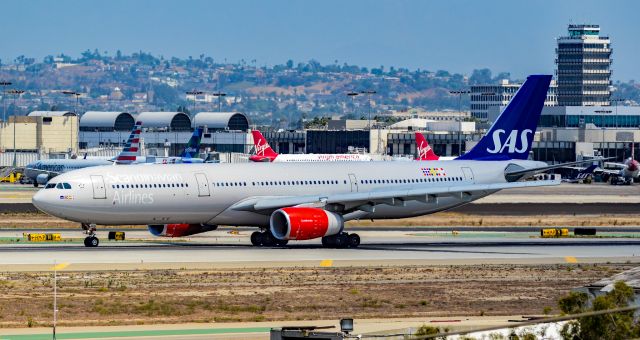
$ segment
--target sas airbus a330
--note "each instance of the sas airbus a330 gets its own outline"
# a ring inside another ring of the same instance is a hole
[[[504,189],[525,187],[557,185],[559,180],[524,181],[536,174],[565,164],[549,166],[545,163],[527,160],[551,77],[546,75],[530,76],[489,131],[472,150],[453,161],[405,162],[375,162],[259,163],[170,165],[134,165],[123,167],[92,167],[63,174],[53,179],[67,189],[50,188],[40,190],[33,198],[34,205],[46,213],[86,225],[120,225],[145,224],[153,235],[172,237],[186,236],[215,229],[217,225],[254,226],[260,229],[251,235],[253,245],[271,246],[283,245],[292,240],[320,239],[325,247],[358,247],[361,238],[345,231],[345,221],[357,219],[394,219],[425,215],[462,205]],[[99,243],[95,235],[88,235],[85,245],[94,246]]]

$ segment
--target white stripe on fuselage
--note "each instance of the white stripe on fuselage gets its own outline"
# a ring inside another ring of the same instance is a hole
[[[323,195],[421,187],[452,187],[474,183],[505,183],[504,168],[513,162],[527,168],[541,166],[540,162],[522,161],[502,161],[488,162],[466,161],[431,161],[427,162],[375,162],[273,163],[142,165],[94,167],[73,171],[56,177],[52,182],[64,182],[72,184],[71,190],[43,189],[34,196],[34,202],[40,208],[47,204],[46,212],[67,219],[85,223],[108,224],[136,224],[199,223],[233,225],[268,225],[268,215],[229,209],[234,204],[254,197]],[[410,217],[450,208],[487,195],[492,192],[482,192],[464,200],[459,197],[439,197],[436,202],[407,201],[405,206],[377,205],[375,212],[364,217],[377,219]],[[94,194],[102,189],[94,187],[91,176],[102,176],[105,186],[104,190],[106,199],[94,199]],[[473,173],[473,180],[463,173],[462,167],[470,168]],[[198,185],[196,174],[203,174],[207,181]]]

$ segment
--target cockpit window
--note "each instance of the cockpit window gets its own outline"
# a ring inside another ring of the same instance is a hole
[[[64,190],[65,189],[71,189],[71,185],[68,183],[63,183]]]
[[[50,189],[55,187],[56,185],[56,183],[48,183],[45,188],[46,189]]]
[[[63,189],[63,184],[62,183],[58,183],[56,186],[57,189]]]

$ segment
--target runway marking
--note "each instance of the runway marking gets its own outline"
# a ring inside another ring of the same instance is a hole
[[[571,256],[566,256],[565,259],[566,262],[569,263],[578,263],[578,261],[575,257]]]
[[[52,267],[51,266],[51,270],[54,270],[58,271],[63,269],[69,266],[71,264],[69,263],[61,263],[56,265]]]
[[[322,260],[320,263],[320,267],[331,267],[333,264],[333,260]]]

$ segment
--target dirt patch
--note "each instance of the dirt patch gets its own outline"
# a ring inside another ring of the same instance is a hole
[[[203,322],[334,319],[339,315],[360,318],[470,315],[503,315],[540,314],[546,306],[555,308],[557,299],[572,288],[584,285],[633,267],[628,264],[586,265],[567,264],[563,265],[504,265],[302,268],[229,269],[212,271],[182,270],[72,272],[59,272],[59,323],[63,325],[104,325]],[[0,327],[48,326],[52,318],[52,273],[0,273]]]

